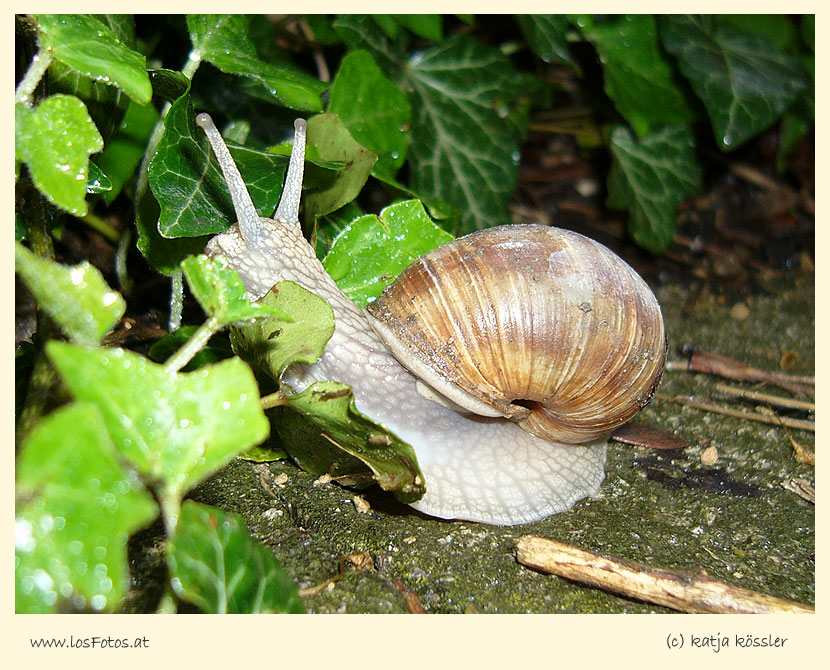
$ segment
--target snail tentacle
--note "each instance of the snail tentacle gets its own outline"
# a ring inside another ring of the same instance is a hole
[[[299,207],[302,190],[307,123],[304,119],[297,119],[294,124],[295,130],[294,141],[280,201],[274,215],[275,220],[287,223],[296,223],[299,227]]]
[[[239,225],[239,229],[242,236],[250,245],[257,246],[262,238],[262,227],[259,216],[240,173],[220,133],[209,115],[205,113],[199,113],[196,118],[196,122],[205,132],[212,149],[216,157],[230,192]]]

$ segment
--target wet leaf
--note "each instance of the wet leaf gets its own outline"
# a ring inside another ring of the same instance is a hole
[[[596,48],[603,67],[604,88],[620,113],[632,126],[640,137],[645,135],[652,129],[665,124],[685,123],[693,120],[694,114],[684,98],[672,72],[669,62],[661,50],[657,38],[657,26],[653,15],[639,14],[609,18],[598,22],[582,33]]]
[[[75,266],[64,266],[52,261],[39,258],[17,241],[15,247],[15,270],[35,297],[39,305],[55,322],[68,337],[81,344],[97,344],[106,333],[110,331],[123,315],[126,309],[126,303],[120,294],[112,290],[103,278],[99,270],[85,261]]]
[[[411,117],[411,108],[406,97],[393,82],[386,78],[367,51],[359,50],[347,54],[343,59],[330,91],[329,111],[338,115],[355,140],[378,155],[378,159],[373,169],[377,172],[394,175],[405,160],[409,135],[408,130]],[[371,114],[367,114],[367,109],[371,109]]]
[[[236,221],[232,201],[220,169],[204,133],[195,123],[195,113],[189,96],[182,96],[171,107],[165,120],[165,131],[149,169],[149,185],[160,206],[159,231],[165,237],[194,237],[222,232]],[[288,160],[282,156],[230,144],[229,148],[260,216],[272,217],[279,199]]]
[[[723,150],[732,150],[772,125],[807,86],[805,73],[797,59],[776,49],[761,35],[745,33],[728,23],[711,16],[682,17],[678,16],[667,16],[660,19],[662,41],[666,49],[677,57],[679,67],[706,108],[715,132],[715,139]]]
[[[20,613],[52,613],[69,610],[112,611],[117,609],[128,588],[127,543],[129,535],[149,523],[158,514],[157,506],[135,476],[124,468],[107,433],[100,413],[94,406],[78,403],[54,412],[42,421],[25,442],[17,468],[15,536],[15,610]]]
[[[637,141],[626,127],[618,126],[611,133],[612,168],[608,178],[609,207],[630,209],[629,232],[638,244],[653,253],[662,253],[672,241],[676,227],[676,210],[681,201],[695,194],[700,189],[701,169],[694,156],[694,137],[686,126],[672,126],[653,132]]]
[[[240,452],[262,441],[268,435],[268,424],[260,407],[256,382],[249,368],[236,357],[189,373],[166,373],[164,368],[135,353],[121,349],[90,349],[52,341],[47,346],[47,353],[76,398],[94,404],[100,409],[110,435],[117,449],[148,481],[159,482],[164,498],[175,501],[203,478],[214,472]]]
[[[208,315],[216,319],[220,325],[260,318],[269,315],[288,318],[277,309],[261,303],[251,303],[244,285],[238,273],[230,267],[225,256],[211,257],[199,255],[187,258],[182,264],[182,269],[194,296]]]
[[[88,78],[121,88],[133,99],[142,104],[151,101],[152,89],[145,67],[146,63],[144,56],[124,45],[110,28],[91,16],[80,14],[37,15],[41,47],[50,49],[55,58]]]
[[[30,108],[20,104],[15,105],[15,158],[26,163],[36,186],[51,202],[73,214],[84,215],[88,211],[85,197],[89,171],[89,156],[103,149],[103,141],[83,102],[74,96],[58,94],[48,98],[35,108]]]
[[[251,539],[238,515],[188,500],[183,504],[175,535],[168,545],[168,560],[173,587],[179,597],[196,605],[207,613],[304,613],[305,609],[294,584],[281,567],[267,547]]]
[[[571,54],[567,40],[567,34],[570,28],[570,23],[566,15],[517,15],[516,19],[530,47],[537,56],[546,62],[566,64],[576,68],[576,63]]]
[[[193,46],[193,56],[208,61],[224,72],[245,77],[260,84],[263,92],[282,105],[295,109],[307,111],[319,111],[323,108],[320,96],[326,85],[295,67],[284,63],[274,64],[263,61],[257,56],[256,49],[250,37],[247,16],[239,14],[225,15],[188,15],[187,23]]]
[[[109,177],[94,162],[89,161],[89,175],[86,187],[87,193],[94,194],[105,193],[112,190],[112,183]]]
[[[340,232],[323,262],[325,268],[341,289],[361,308],[379,296],[384,287],[419,256],[436,247],[454,239],[451,235],[434,224],[418,200],[410,200],[389,205],[378,215],[366,215],[352,221]]]

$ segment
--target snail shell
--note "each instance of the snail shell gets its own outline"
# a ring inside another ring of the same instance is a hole
[[[416,260],[368,308],[372,326],[398,360],[442,396],[475,414],[506,417],[528,431],[547,440],[572,444],[585,443],[608,435],[648,404],[665,366],[666,336],[659,304],[648,286],[635,271],[605,246],[574,232],[538,225],[509,225],[479,231],[439,247]]]

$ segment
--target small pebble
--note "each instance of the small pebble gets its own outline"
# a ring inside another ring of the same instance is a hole
[[[710,446],[702,452],[701,457],[701,462],[705,465],[709,466],[715,464],[718,459],[718,452],[716,446]]]
[[[285,473],[281,473],[276,477],[274,481],[281,489],[285,487],[285,485],[288,481],[288,475]]]
[[[330,474],[326,473],[315,480],[312,485],[317,486],[327,484],[331,482],[332,478]]]
[[[747,305],[743,302],[739,302],[732,307],[730,311],[730,315],[733,320],[741,321],[747,319],[750,315],[750,311]]]
[[[359,513],[364,514],[368,512],[370,508],[370,504],[366,499],[361,496],[353,496],[353,502],[356,509]]]

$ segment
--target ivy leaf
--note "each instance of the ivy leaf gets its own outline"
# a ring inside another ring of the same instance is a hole
[[[37,15],[41,47],[50,49],[55,59],[60,61],[87,77],[122,89],[133,99],[142,104],[151,102],[152,88],[145,68],[146,62],[143,55],[125,46],[110,28],[91,16],[80,14]]]
[[[232,201],[220,169],[204,133],[195,123],[195,113],[189,96],[182,96],[171,107],[165,120],[165,130],[149,169],[149,185],[161,208],[158,229],[164,237],[194,237],[222,232],[236,221]],[[288,161],[285,157],[230,144],[230,151],[239,168],[255,206],[261,216],[272,217],[278,201]]]
[[[497,50],[485,45],[468,35],[457,35],[406,58],[406,40],[389,40],[374,24],[368,16],[340,16],[334,26],[352,49],[368,49],[377,62],[408,96],[412,107],[412,128],[408,162],[411,168],[410,184],[416,193],[443,201],[462,212],[457,234],[510,222],[508,203],[517,182],[519,157],[518,134],[512,115],[527,102],[528,79],[516,73],[508,59]]]
[[[548,63],[557,63],[569,65],[578,71],[578,67],[570,52],[567,39],[567,34],[570,28],[570,23],[566,15],[517,15],[516,19],[527,41],[528,45],[539,58]]]
[[[315,146],[319,156],[324,161],[335,161],[344,163],[344,168],[335,172],[319,170],[308,171],[304,201],[306,219],[312,221],[317,217],[334,211],[354,199],[362,190],[377,159],[377,155],[354,140],[346,127],[336,114],[325,113],[308,118],[308,141]]]
[[[656,21],[652,15],[642,14],[617,17],[598,22],[582,32],[596,48],[602,65],[605,91],[620,113],[632,126],[640,137],[646,134],[657,126],[689,122],[694,118],[693,112],[684,99],[674,79],[669,63],[661,52],[658,42]]]
[[[286,393],[287,406],[274,408],[270,414],[278,427],[283,447],[301,467],[315,474],[347,475],[365,484],[375,481],[406,503],[419,499],[424,493],[424,480],[412,447],[355,409],[351,387],[337,382],[319,382],[296,394]],[[295,363],[315,363],[334,331],[334,315],[327,302],[293,282],[279,282],[261,301],[290,315],[291,323],[275,318],[259,319],[252,324],[231,329],[231,339],[234,351],[278,382],[286,368]]]
[[[54,204],[71,213],[81,216],[88,212],[85,198],[89,169],[89,156],[103,149],[103,141],[83,102],[74,96],[58,94],[46,99],[34,109],[20,104],[15,105],[15,158],[26,163],[37,188]]]
[[[293,363],[314,364],[334,332],[334,313],[327,302],[293,282],[281,280],[257,303],[265,309],[271,310],[274,315],[231,330],[231,343],[235,352],[253,365],[266,371],[275,381],[279,381],[283,371]]]
[[[405,95],[385,76],[366,50],[349,52],[343,59],[330,91],[329,111],[338,115],[355,140],[379,156],[373,171],[394,175],[404,162],[407,150],[409,124],[411,117],[411,108]]]
[[[438,41],[442,40],[442,16],[439,14],[395,14],[391,17],[400,24],[404,26],[409,30],[419,36],[429,40]]]
[[[287,407],[278,407],[275,420],[286,451],[305,470],[317,475],[328,473],[334,477],[350,476],[355,483],[369,484],[373,481],[405,503],[415,502],[425,494],[424,478],[418,465],[417,458],[411,446],[357,410],[351,388],[346,384],[335,382],[316,382],[297,394],[289,396]]]
[[[344,292],[360,307],[364,307],[378,296],[386,285],[420,255],[453,239],[451,235],[434,224],[418,200],[409,200],[391,205],[382,210],[379,216],[365,215],[349,223],[334,241],[331,249],[323,261],[324,267]]]
[[[168,560],[172,585],[179,597],[198,606],[206,613],[304,613],[305,609],[294,584],[285,573],[268,548],[250,538],[239,515],[187,500],[182,507],[175,535],[168,544]]]
[[[611,133],[610,140],[613,163],[608,179],[609,207],[630,209],[629,232],[638,245],[656,254],[662,253],[672,241],[676,227],[676,210],[682,200],[695,194],[701,186],[701,169],[694,156],[694,137],[687,126],[672,126],[653,132],[637,141],[625,126],[617,126]]]
[[[723,150],[732,150],[772,125],[807,86],[804,71],[797,59],[775,49],[763,36],[741,32],[730,24],[709,16],[695,17],[666,16],[661,18],[661,36],[665,48],[677,57],[679,67],[706,108],[714,129],[716,140]]]
[[[410,154],[413,171],[411,182],[414,190],[432,194],[462,211],[459,233],[511,222],[507,206],[517,181],[519,156],[518,140],[507,120],[518,98],[523,92],[518,85],[519,80],[509,61],[497,51],[465,35],[459,35],[414,56],[402,74],[417,101],[413,101],[413,117]]]
[[[289,318],[277,310],[264,304],[251,303],[239,274],[229,266],[227,259],[223,255],[214,258],[199,254],[185,259],[182,264],[182,269],[192,292],[206,313],[221,325],[249,320],[270,315]]]
[[[281,104],[294,109],[317,112],[323,108],[320,95],[326,87],[324,83],[287,64],[273,64],[260,60],[249,34],[248,17],[240,14],[225,15],[188,15],[187,23],[193,45],[193,57],[208,61],[225,73],[242,76],[258,83],[262,91]]]
[[[111,611],[117,608],[128,588],[127,543],[129,535],[148,524],[157,514],[157,507],[134,474],[124,468],[108,435],[99,411],[93,406],[80,403],[56,411],[43,420],[24,443],[17,468],[16,489],[17,504],[15,524],[15,610],[20,613],[55,613],[68,610]]]
[[[54,341],[47,343],[47,353],[76,399],[94,404],[100,409],[111,438],[119,452],[149,481],[160,482],[162,501],[175,506],[186,491],[225,464],[238,453],[264,440],[268,433],[268,423],[260,407],[257,384],[250,370],[241,360],[234,358],[188,373],[168,374],[164,368],[133,352],[121,349],[90,349]]]
[[[126,309],[126,304],[122,296],[109,287],[99,270],[85,261],[73,267],[63,266],[53,261],[39,258],[20,243],[15,241],[15,270],[35,297],[39,305],[55,322],[68,337],[81,344],[97,344],[106,333],[110,331],[123,315]]]
[[[94,162],[89,161],[89,175],[86,187],[86,193],[93,194],[105,193],[112,190],[112,183],[109,177]]]

